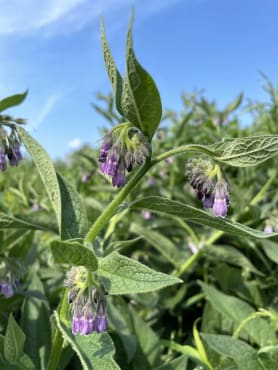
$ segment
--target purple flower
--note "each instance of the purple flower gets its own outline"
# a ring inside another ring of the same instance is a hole
[[[81,178],[81,182],[84,183],[88,182],[88,181],[90,177],[88,174],[83,174]]]
[[[96,315],[95,321],[94,326],[95,324],[95,331],[98,333],[103,333],[101,332],[107,331],[108,327],[108,321],[106,315]]]
[[[266,225],[264,229],[264,232],[267,233],[273,233],[273,227],[270,225]]]
[[[204,208],[212,208],[214,204],[215,198],[214,194],[208,193],[210,194],[206,194],[203,200],[203,204]]]
[[[72,321],[72,332],[73,334],[77,334],[80,333],[80,329],[82,325],[82,317],[80,316],[73,316]]]
[[[155,179],[152,177],[150,177],[147,182],[148,186],[150,186],[150,187],[155,185]]]
[[[112,177],[112,185],[120,188],[125,185],[126,181],[125,171],[130,172],[135,164],[142,164],[151,153],[151,147],[149,141],[138,129],[134,127],[128,122],[117,126],[109,133],[104,137],[99,156],[100,169],[102,173]]]
[[[5,154],[1,149],[0,152],[0,169],[1,171],[5,171],[7,169],[7,165],[6,161]]]
[[[141,214],[142,216],[145,220],[149,220],[152,219],[153,216],[151,212],[147,210],[142,210]]]
[[[225,184],[224,181],[221,181],[216,184],[215,191],[215,193],[213,207],[212,207],[214,215],[217,217],[225,217],[227,214],[228,207],[229,201],[226,182]]]
[[[0,283],[0,289],[2,294],[7,298],[9,298],[13,296],[14,294],[14,289],[12,285],[7,282],[3,280]]]

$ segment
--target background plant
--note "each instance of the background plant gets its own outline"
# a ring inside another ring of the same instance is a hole
[[[152,142],[152,157],[133,169],[121,191],[112,187],[107,177],[99,173],[98,151],[86,146],[72,155],[69,161],[53,164],[44,150],[17,122],[12,122],[21,140],[31,155],[33,163],[26,159],[19,167],[9,168],[1,177],[1,282],[13,275],[19,280],[11,297],[0,296],[1,314],[1,367],[8,369],[192,369],[197,367],[212,369],[275,369],[277,362],[277,234],[263,232],[266,225],[277,231],[277,191],[276,155],[278,148],[278,138],[275,131],[277,90],[265,77],[266,88],[270,95],[270,103],[251,103],[248,107],[254,114],[254,124],[244,128],[240,126],[236,113],[242,101],[242,93],[221,112],[214,102],[209,102],[201,91],[182,95],[183,110],[178,113],[169,110],[164,114],[160,128],[161,108],[159,94],[151,78],[138,63],[133,52],[130,23],[127,39],[127,71],[124,80],[115,65],[102,28],[102,39],[106,66],[113,89],[113,96],[103,97],[94,106],[114,126],[128,121]],[[71,266],[84,266],[92,282],[107,291],[108,332],[85,335],[71,333],[72,315],[63,281]],[[223,168],[230,184],[230,204],[227,218],[218,218],[204,210],[184,174],[185,165],[192,155],[201,155]],[[27,94],[19,94],[0,101],[0,112],[22,102]],[[1,124],[6,126],[9,121],[2,116]]]

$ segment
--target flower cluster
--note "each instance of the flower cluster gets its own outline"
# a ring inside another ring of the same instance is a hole
[[[275,210],[271,212],[267,220],[265,225],[264,230],[265,233],[269,233],[278,232],[278,211],[276,210]]]
[[[229,197],[229,186],[227,181],[221,170],[218,165],[213,166],[213,165],[210,161],[200,158],[195,158],[187,164],[186,169],[186,174],[190,181],[191,186],[195,189],[197,198],[198,200],[202,200],[204,208],[212,208],[213,212],[216,217],[225,217],[227,213],[230,202]]]
[[[5,266],[4,269],[6,271],[1,273],[5,275],[4,277],[0,277],[0,293],[4,295],[5,298],[9,298],[13,296],[15,293],[15,291],[19,284],[19,280],[18,277],[14,276]]]
[[[142,134],[140,130],[129,123],[125,123],[117,126],[104,136],[103,143],[100,149],[99,161],[101,172],[112,177],[112,185],[114,186],[121,187],[125,185],[126,179],[125,171],[130,172],[133,168],[135,164],[141,165],[146,159],[151,156],[151,145],[147,137]]]
[[[68,299],[72,306],[72,333],[75,334],[87,335],[94,332],[101,333],[107,330],[108,324],[106,309],[106,300],[105,295],[102,289],[93,287],[87,283],[87,279],[88,271],[83,267],[72,267],[70,271],[67,274],[67,279],[65,280],[65,284],[69,289]]]
[[[9,135],[3,127],[1,127],[0,130],[0,169],[1,171],[5,171],[7,169],[7,165],[6,156],[11,166],[17,166],[20,160],[22,160],[22,155],[20,151],[20,141],[17,134],[15,130],[11,130],[11,132]]]

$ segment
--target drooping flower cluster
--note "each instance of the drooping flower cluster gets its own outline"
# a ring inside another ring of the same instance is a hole
[[[230,202],[229,197],[229,186],[227,181],[223,173],[218,165],[213,166],[213,165],[210,161],[200,158],[195,158],[187,164],[186,169],[186,174],[190,181],[191,186],[195,189],[197,198],[198,200],[202,200],[204,208],[212,208],[213,212],[216,217],[225,217],[227,213]]]
[[[0,287],[0,293],[4,295],[5,298],[9,298],[13,296],[14,296],[15,292],[18,287],[19,283],[19,278],[9,270],[9,268],[4,262],[2,263],[1,264],[1,268]]]
[[[117,126],[107,134],[105,135],[100,151],[99,159],[101,172],[112,177],[112,185],[114,186],[121,187],[125,185],[126,179],[125,171],[130,172],[136,164],[141,165],[147,158],[151,156],[151,145],[147,137],[142,134],[140,130],[129,123],[125,123]]]
[[[70,271],[67,274],[67,278],[65,281],[65,286],[69,288],[68,300],[72,305],[72,334],[88,335],[94,332],[101,333],[107,330],[108,326],[108,322],[106,310],[106,299],[102,288],[96,288],[87,283],[88,270],[84,267],[72,267]]]
[[[273,210],[269,215],[268,219],[267,219],[265,224],[264,231],[265,233],[269,233],[278,232],[278,212],[277,210]]]
[[[6,157],[8,160],[10,165],[13,166],[17,166],[22,159],[22,155],[20,149],[20,141],[18,136],[15,130],[13,129],[12,129],[10,134],[8,134],[4,128],[0,125],[0,170],[4,172],[7,168],[7,164]]]

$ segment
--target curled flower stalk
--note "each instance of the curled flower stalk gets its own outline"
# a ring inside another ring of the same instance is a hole
[[[9,165],[12,166],[18,166],[19,162],[23,159],[20,149],[21,142],[16,130],[14,127],[12,127],[9,134],[8,133],[3,127],[0,123],[0,170],[4,172],[7,168],[7,160],[8,158]]]
[[[228,207],[230,203],[229,196],[229,185],[223,172],[218,165],[213,165],[211,161],[200,158],[195,158],[189,162],[186,167],[186,174],[190,181],[191,185],[196,192],[196,196],[198,200],[202,200],[204,208],[207,209],[212,208],[213,214],[217,217],[225,217],[228,211]]]
[[[130,172],[136,164],[140,165],[145,162],[146,158],[151,157],[151,145],[147,137],[144,136],[138,128],[132,126],[128,121],[127,123],[121,124],[117,126],[104,136],[99,156],[100,169],[102,173],[112,177],[112,185],[120,188],[126,184],[126,171]]]
[[[85,267],[72,267],[68,273],[64,285],[69,288],[68,298],[68,302],[72,305],[71,309],[72,315],[72,333],[76,335],[88,335],[94,332],[101,333],[107,331],[108,327],[108,322],[106,310],[106,298],[103,289],[99,286],[96,287],[91,283],[90,274]]]

